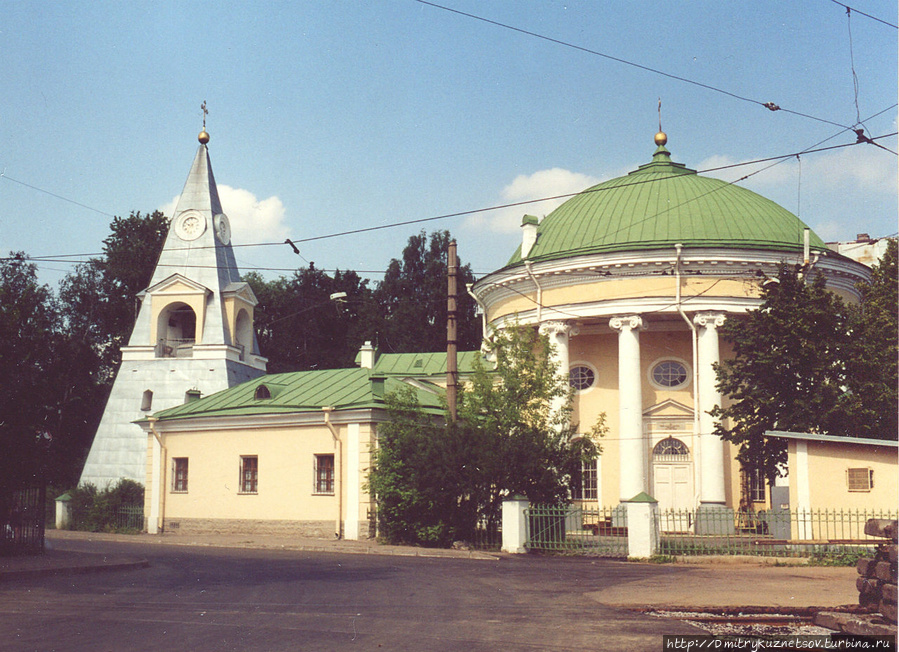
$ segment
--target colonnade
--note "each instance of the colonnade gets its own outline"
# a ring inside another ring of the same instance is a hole
[[[612,317],[609,322],[610,328],[618,333],[618,367],[619,425],[618,429],[620,474],[619,497],[622,503],[643,492],[653,493],[649,476],[649,444],[644,435],[643,412],[643,369],[641,363],[640,334],[647,326],[639,313]],[[696,348],[693,392],[698,393],[698,451],[693,451],[698,467],[697,481],[699,488],[700,508],[725,508],[725,462],[723,441],[714,434],[715,420],[708,412],[721,401],[713,365],[720,361],[718,329],[724,322],[726,314],[719,312],[702,312],[694,315],[695,337],[694,344]],[[551,321],[540,324],[540,331],[548,336],[554,347],[554,359],[560,374],[567,376],[569,372],[569,338],[577,334],[577,327],[564,321]]]

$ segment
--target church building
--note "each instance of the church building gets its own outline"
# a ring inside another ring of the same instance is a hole
[[[255,337],[253,315],[257,301],[249,285],[241,280],[231,245],[230,225],[220,202],[208,152],[209,135],[204,129],[199,136],[200,144],[172,218],[168,234],[148,288],[141,293],[139,313],[127,346],[122,347],[122,361],[79,482],[90,483],[102,489],[124,477],[144,484],[147,465],[147,442],[145,432],[133,422],[159,411],[233,386],[265,374],[267,360],[260,355]]]
[[[488,323],[496,329],[515,322],[540,328],[555,344],[560,374],[567,374],[575,391],[573,420],[587,433],[600,414],[605,412],[610,434],[600,442],[603,452],[593,467],[584,469],[580,501],[611,507],[645,492],[657,499],[661,509],[697,510],[697,532],[703,532],[703,514],[708,514],[706,531],[719,521],[713,513],[741,507],[741,475],[732,446],[713,434],[714,422],[708,412],[721,402],[712,365],[732,354],[717,332],[725,320],[759,307],[761,284],[777,276],[780,264],[801,265],[825,276],[827,287],[850,302],[859,300],[856,284],[869,278],[869,268],[831,250],[793,214],[766,198],[741,187],[701,175],[672,159],[664,132],[657,133],[652,160],[627,175],[598,184],[568,200],[542,220],[526,215],[522,222],[522,244],[503,267],[481,279],[472,287]],[[764,502],[764,485],[756,495]]]

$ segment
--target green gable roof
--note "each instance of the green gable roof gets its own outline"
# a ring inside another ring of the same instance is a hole
[[[445,376],[447,372],[447,352],[434,352],[432,353],[412,353],[382,354],[378,355],[373,371],[374,373],[389,376],[417,377],[426,376]],[[480,354],[477,350],[476,351],[459,352],[457,356],[457,368],[460,374],[473,373],[474,362]]]
[[[198,417],[266,415],[311,412],[319,412],[328,405],[336,410],[385,408],[382,394],[409,386],[397,379],[379,377],[384,381],[382,393],[378,376],[367,369],[335,369],[307,371],[267,375],[188,403],[161,411],[153,416],[160,420],[166,420]],[[440,396],[417,388],[418,402],[429,411],[441,411]],[[263,384],[268,391],[257,391]],[[262,395],[270,398],[256,398]]]
[[[662,145],[657,148],[651,162],[624,176],[598,184],[571,198],[545,217],[538,227],[538,239],[526,258],[534,262],[598,253],[671,248],[679,242],[686,247],[760,249],[796,252],[802,251],[804,222],[778,204],[742,187],[699,175],[695,171],[671,160],[669,151]],[[820,237],[811,233],[811,248],[827,249]],[[519,248],[506,265],[511,266],[523,263]]]

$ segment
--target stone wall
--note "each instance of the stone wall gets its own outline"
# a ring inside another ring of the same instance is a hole
[[[334,539],[335,535],[335,521],[260,520],[230,519],[203,519],[181,518],[179,519],[166,519],[163,531],[170,534],[254,534]],[[359,522],[359,539],[368,538],[368,522]]]

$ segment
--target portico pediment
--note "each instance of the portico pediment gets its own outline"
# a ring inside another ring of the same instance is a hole
[[[227,298],[234,297],[242,299],[245,302],[253,306],[257,305],[258,301],[249,284],[245,282],[233,282],[223,289],[222,295]]]
[[[693,418],[694,414],[693,410],[689,407],[672,399],[666,399],[666,400],[645,409],[642,415],[647,418],[660,417]]]
[[[203,285],[191,279],[177,273],[170,276],[156,284],[146,289],[143,294],[207,294],[212,291]]]

